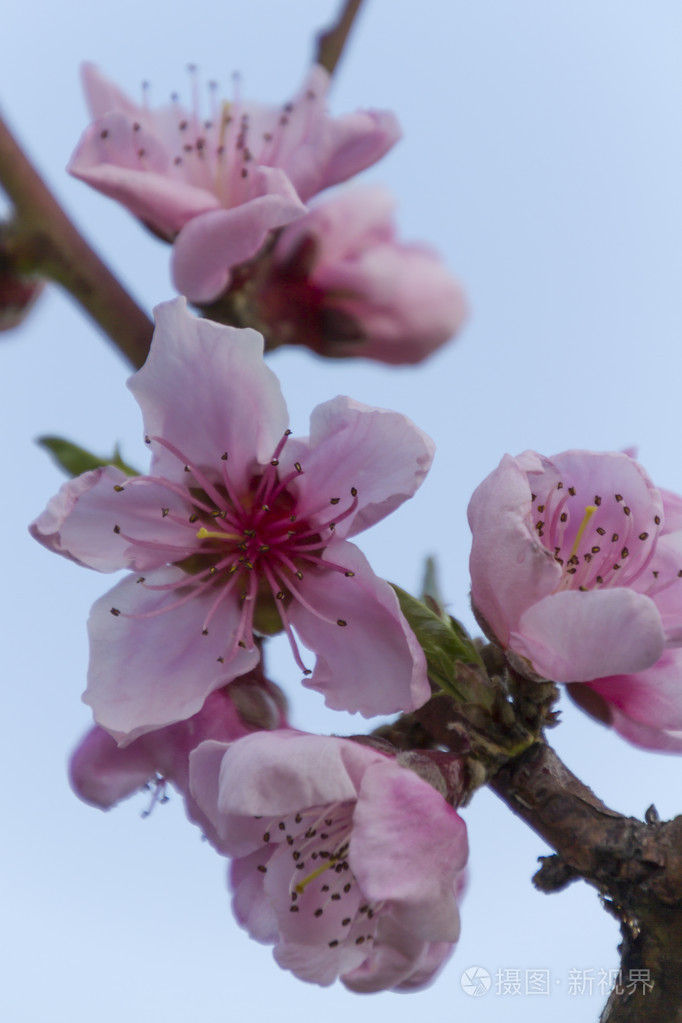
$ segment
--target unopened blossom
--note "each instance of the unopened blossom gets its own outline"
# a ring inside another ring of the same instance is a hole
[[[155,110],[132,102],[89,63],[82,68],[86,98],[94,120],[81,139],[68,167],[71,173],[121,203],[162,237],[174,241],[173,270],[177,289],[199,303],[214,300],[228,285],[231,267],[251,258],[263,245],[270,231],[281,227],[302,214],[311,196],[356,174],[382,157],[401,135],[395,118],[389,112],[358,112],[333,119],[325,110],[329,76],[323,68],[314,65],[293,101],[277,107],[242,101],[237,95],[232,101],[219,103],[213,93],[209,118],[201,116],[195,79],[193,110],[184,110],[177,101]]]
[[[587,683],[610,704],[611,724],[634,742],[636,729],[665,729],[665,716],[672,711],[669,727],[679,729],[682,724],[682,692],[676,648],[682,641],[682,500],[655,487],[640,464],[627,454],[568,451],[549,459],[530,451],[514,458],[508,455],[474,493],[468,511],[473,538],[470,562],[473,606],[490,637],[503,647],[519,670],[558,681]]]
[[[458,904],[468,852],[465,824],[440,792],[392,758],[368,746],[347,740],[283,731],[252,735],[230,745],[207,741],[191,757],[190,780],[194,796],[220,836],[221,849],[234,858],[230,873],[235,916],[256,940],[273,945],[276,962],[304,980],[327,986],[339,977],[353,991],[370,992],[388,989],[414,989],[429,983],[452,950],[460,930]]]
[[[402,243],[397,239],[393,217],[394,200],[383,188],[370,186],[336,194],[287,227],[280,235],[269,260],[269,269],[254,302],[274,343],[305,344],[321,354],[334,357],[361,356],[393,364],[418,363],[450,339],[461,327],[467,312],[462,290],[435,251],[423,245]]]
[[[109,465],[67,482],[30,529],[47,548],[104,573],[126,568],[133,571],[93,606],[89,623],[91,654],[86,701],[93,707],[96,721],[122,740],[196,715],[209,693],[251,670],[260,658],[253,635],[285,630],[299,667],[331,707],[372,714],[414,709],[430,697],[424,654],[402,614],[394,590],[374,574],[361,552],[346,539],[378,521],[416,492],[434,455],[432,442],[407,417],[338,397],[313,410],[309,438],[292,438],[278,380],[262,360],[263,338],[253,331],[224,327],[189,315],[183,298],[157,307],[155,333],[147,362],[128,384],[141,406],[152,462],[149,476],[130,477]],[[314,672],[301,655],[296,636],[318,656]]]

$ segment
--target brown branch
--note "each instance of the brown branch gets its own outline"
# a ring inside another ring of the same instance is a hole
[[[539,889],[554,892],[579,876],[598,889],[621,926],[621,978],[602,1016],[603,1023],[633,1023],[654,1020],[658,1023],[680,1023],[682,1019],[682,816],[668,822],[645,822],[626,817],[609,809],[566,768],[552,749],[540,741],[524,753],[506,764],[489,784],[508,806],[556,850],[557,856],[546,858],[534,880]],[[646,977],[649,983],[629,983],[634,976]]]
[[[0,184],[16,208],[10,237],[17,266],[23,271],[45,276],[63,286],[86,311],[135,368],[141,366],[147,355],[153,330],[151,321],[82,237],[28,159],[0,116]]]
[[[346,0],[337,21],[329,28],[319,33],[317,40],[317,45],[315,61],[327,70],[332,75],[342,54],[346,41],[362,2],[362,0]]]

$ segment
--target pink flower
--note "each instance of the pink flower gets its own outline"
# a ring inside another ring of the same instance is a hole
[[[209,695],[200,711],[189,719],[143,735],[122,749],[108,732],[97,725],[88,732],[71,757],[69,771],[72,788],[83,802],[107,811],[123,799],[146,787],[154,787],[153,803],[164,793],[167,782],[171,783],[184,796],[189,818],[199,824],[214,844],[221,842],[211,824],[189,793],[189,754],[201,743],[208,740],[231,742],[256,730],[287,727],[280,695],[275,687],[255,672]]]
[[[682,500],[655,488],[641,466],[627,454],[569,451],[549,459],[529,451],[514,459],[508,455],[474,493],[468,510],[473,539],[471,555],[472,603],[485,628],[521,670],[561,682],[584,682],[610,702],[611,720],[621,733],[636,743],[635,732],[665,728],[665,716],[674,708],[673,729],[682,727],[682,689],[679,685],[678,655],[665,649],[682,643]]]
[[[452,949],[459,934],[458,900],[468,853],[465,824],[440,793],[393,758],[352,741],[284,731],[252,735],[227,747],[220,743],[205,742],[191,757],[190,773],[193,793],[222,840],[222,848],[235,859],[230,870],[236,918],[256,940],[274,945],[276,962],[302,979],[326,986],[339,977],[348,988],[363,992],[416,987],[429,983]]]
[[[136,736],[197,714],[209,693],[251,670],[260,658],[252,634],[286,630],[298,664],[331,706],[370,715],[417,708],[430,697],[424,654],[404,618],[392,587],[375,576],[361,552],[345,539],[381,519],[417,490],[434,455],[432,441],[404,416],[339,397],[321,405],[312,413],[310,438],[292,439],[279,383],[262,359],[262,338],[253,331],[224,327],[189,315],[183,298],[157,307],[154,341],[146,364],[129,382],[141,407],[153,459],[150,475],[131,478],[108,466],[67,482],[30,529],[45,547],[104,573],[128,567],[133,572],[94,605],[89,622],[91,657],[86,700],[93,708],[96,720],[119,739]],[[293,631],[318,655],[314,674],[304,666]]]
[[[400,131],[393,115],[383,112],[362,112],[331,119],[324,104],[330,76],[319,66],[312,67],[296,99],[280,108],[236,101],[213,105],[209,121],[201,119],[195,80],[195,103],[191,114],[175,103],[155,111],[135,105],[91,65],[83,66],[85,93],[94,121],[82,137],[69,165],[70,172],[121,203],[160,235],[176,242],[173,258],[175,285],[194,301],[207,302],[217,297],[229,283],[231,266],[249,259],[262,247],[270,231],[283,226],[302,214],[310,196],[350,177],[377,161],[399,139]]]
[[[393,364],[419,362],[451,338],[461,326],[466,315],[466,303],[458,283],[431,248],[398,243],[393,222],[393,199],[383,188],[369,186],[333,196],[283,230],[270,257],[266,257],[266,273],[253,286],[253,309],[273,343],[305,344],[322,355],[341,357],[358,355]]]

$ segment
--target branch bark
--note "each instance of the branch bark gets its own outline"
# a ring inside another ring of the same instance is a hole
[[[329,29],[323,31],[318,34],[315,61],[327,70],[332,75],[342,54],[348,36],[363,0],[346,0],[337,20]]]
[[[10,237],[14,258],[20,271],[37,273],[56,282],[69,292],[133,366],[137,368],[145,362],[153,331],[152,322],[83,238],[29,160],[0,115],[0,184],[16,209]]]

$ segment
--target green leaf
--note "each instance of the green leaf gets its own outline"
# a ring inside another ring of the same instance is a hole
[[[116,445],[112,456],[98,456],[75,444],[63,438],[49,435],[37,438],[36,443],[50,454],[55,462],[70,476],[77,476],[85,472],[107,465],[114,466],[129,476],[139,475],[138,471],[128,465],[122,460],[118,445]]]
[[[465,703],[481,703],[486,706],[489,701],[486,686],[481,684],[482,680],[487,680],[480,655],[473,641],[461,624],[454,619],[441,617],[428,606],[399,587],[392,584],[399,600],[401,609],[414,632],[426,656],[429,676],[432,683]]]

